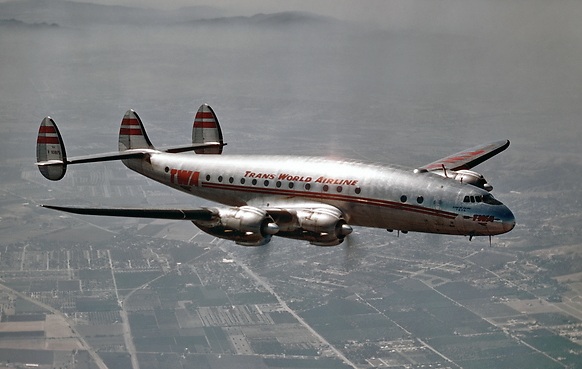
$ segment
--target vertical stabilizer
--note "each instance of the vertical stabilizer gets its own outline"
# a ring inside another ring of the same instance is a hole
[[[37,148],[36,152],[37,156],[37,164],[42,175],[47,179],[55,181],[62,179],[66,172],[67,162],[65,148],[59,131],[55,123],[48,115],[41,123],[38,134],[37,141]]]
[[[202,148],[194,150],[198,154],[221,154],[223,149],[223,138],[221,129],[217,118],[212,108],[206,104],[202,104],[196,114],[193,125],[192,136],[192,144],[213,143],[219,143],[220,145],[216,147]]]
[[[122,120],[119,135],[119,151],[123,151],[131,149],[154,149],[146,133],[141,120],[134,110],[128,110]]]

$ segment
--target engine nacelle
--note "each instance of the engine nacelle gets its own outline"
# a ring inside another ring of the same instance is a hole
[[[494,188],[485,180],[484,176],[477,172],[469,170],[460,170],[456,171],[450,170],[443,168],[443,171],[435,171],[434,173],[438,174],[446,178],[450,178],[462,183],[470,184],[477,187],[484,189],[487,191],[491,191]]]
[[[482,174],[469,170],[459,170],[455,172],[451,171],[450,174],[454,175],[454,179],[462,183],[465,183],[490,191],[494,188],[487,182]]]
[[[207,221],[192,221],[196,226],[205,232],[217,237],[234,241],[239,245],[248,246],[259,246],[268,243],[273,235],[279,231],[279,227],[267,213],[266,211],[258,208],[247,206],[242,207],[224,208],[217,209],[218,214],[213,220]]]
[[[309,241],[311,244],[319,246],[334,246],[340,244],[346,236],[352,233],[352,229],[343,218],[341,213],[334,209],[321,208],[317,209],[302,209],[297,211],[296,216],[293,223],[281,224],[283,228],[278,234],[278,236]]]

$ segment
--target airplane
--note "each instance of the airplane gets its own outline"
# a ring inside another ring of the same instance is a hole
[[[417,232],[452,235],[477,236],[493,236],[511,231],[515,225],[515,218],[511,210],[491,195],[492,187],[481,174],[468,170],[506,149],[511,142],[505,140],[479,146],[451,155],[415,169],[349,160],[334,160],[327,158],[271,155],[221,155],[225,145],[220,124],[213,109],[204,103],[195,114],[192,131],[192,144],[158,150],[153,146],[137,113],[128,109],[121,122],[117,152],[68,158],[61,135],[53,119],[48,116],[42,120],[37,137],[37,166],[45,178],[56,182],[64,177],[68,165],[118,160],[131,170],[170,187],[221,204],[215,207],[187,208],[94,208],[53,205],[40,205],[46,208],[77,214],[87,215],[187,220],[212,236],[233,241],[242,246],[258,246],[267,244],[273,236],[302,240],[318,246],[333,246],[341,244],[353,231],[353,226],[380,228],[400,233]]]

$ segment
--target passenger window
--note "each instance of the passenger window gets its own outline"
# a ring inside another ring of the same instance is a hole
[[[210,175],[206,175],[206,181],[210,181],[211,178]]]
[[[304,186],[305,190],[310,190],[311,186],[309,183],[306,183]]]
[[[293,182],[289,182],[288,186],[291,190],[294,186],[294,183]]]
[[[241,184],[245,184],[245,178],[241,178],[240,181]]]
[[[407,201],[407,197],[406,195],[402,195],[400,199],[400,201],[404,203],[405,202]]]
[[[324,185],[322,188],[323,191],[326,192],[329,190],[329,186],[328,185]]]
[[[422,204],[424,200],[423,196],[418,196],[417,198],[417,202],[420,204]]]
[[[252,185],[256,185],[257,184],[257,180],[255,179],[252,180]]]
[[[270,182],[267,180],[266,181],[265,179],[264,184],[265,187],[269,185]]]
[[[229,178],[229,183],[233,184],[232,183],[234,182],[234,178],[232,177]]]
[[[360,187],[356,187],[355,189],[355,193],[358,194],[362,193],[361,192],[361,188]]]
[[[343,189],[342,186],[338,186],[336,189],[338,193],[341,193]]]
[[[276,183],[276,187],[279,188],[280,188],[282,184],[281,181],[277,181]]]
[[[218,178],[218,182],[222,182],[223,178],[224,177],[220,176]]]

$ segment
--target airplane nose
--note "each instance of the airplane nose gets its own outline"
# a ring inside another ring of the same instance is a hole
[[[512,213],[510,209],[504,206],[505,208],[504,214],[500,217],[503,233],[509,232],[510,231],[514,228],[516,223],[514,214]]]

